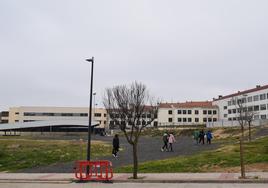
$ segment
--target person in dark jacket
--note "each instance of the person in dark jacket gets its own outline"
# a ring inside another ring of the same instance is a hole
[[[168,140],[169,138],[167,133],[164,133],[163,138],[162,138],[164,143],[163,147],[161,149],[162,153],[164,151],[168,151]]]
[[[204,130],[201,130],[199,134],[199,143],[203,142],[201,143],[204,144],[204,139],[205,135]]]
[[[112,155],[115,157],[117,157],[117,153],[118,153],[120,145],[119,147],[119,138],[117,134],[116,133],[113,139],[113,146]]]
[[[210,130],[208,130],[207,134],[206,132],[207,144],[211,144],[211,139],[213,138],[212,134]]]

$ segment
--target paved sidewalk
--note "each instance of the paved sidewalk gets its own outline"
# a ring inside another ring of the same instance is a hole
[[[131,179],[132,174],[120,173],[114,174],[113,182],[116,183],[130,182],[151,183],[199,183],[197,182],[204,183],[268,183],[268,172],[251,172],[246,174],[248,178],[243,180],[239,178],[240,174],[238,173],[159,173],[151,174],[153,173],[147,174],[149,173],[143,174],[138,174],[139,179],[135,180]],[[0,183],[13,182],[43,182],[64,183],[68,183],[72,182],[76,180],[74,174],[68,173],[0,173]]]

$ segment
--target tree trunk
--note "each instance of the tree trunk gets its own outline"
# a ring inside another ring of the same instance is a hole
[[[138,177],[137,178],[138,168],[138,164],[137,149],[137,143],[134,143],[133,146],[133,179],[137,179]]]
[[[243,142],[243,138],[241,138],[240,141],[240,159],[241,173],[241,178],[244,179],[245,179],[245,170],[244,161],[244,157]]]
[[[244,141],[244,126],[242,124],[241,128],[242,136],[241,134],[242,138],[242,141]]]
[[[248,122],[249,128],[249,142],[251,142],[251,122]]]

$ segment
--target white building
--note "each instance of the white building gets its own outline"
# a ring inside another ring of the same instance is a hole
[[[238,116],[237,107],[237,100],[241,100],[241,101],[247,109],[249,111],[254,111],[255,115],[254,116],[254,120],[258,120],[259,119],[264,120],[268,119],[268,85],[262,86],[257,85],[255,88],[237,92],[229,95],[223,96],[219,96],[218,98],[213,100],[213,105],[217,105],[219,108],[219,119],[222,121],[236,121]]]
[[[215,104],[214,106],[211,101],[194,102],[190,101],[192,102],[178,103],[162,103],[159,105],[158,118],[158,126],[181,125],[191,125],[206,124],[206,122],[214,122],[218,121],[218,108]]]

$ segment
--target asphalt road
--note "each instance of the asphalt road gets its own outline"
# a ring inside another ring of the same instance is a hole
[[[195,154],[201,151],[207,150],[211,150],[216,149],[220,145],[213,143],[210,145],[204,144],[206,145],[196,145],[191,137],[182,136],[182,137],[176,138],[176,142],[173,146],[174,152],[161,152],[161,148],[163,144],[161,137],[141,137],[139,141],[138,150],[138,158],[139,162],[151,161],[154,160],[165,159],[177,156],[184,156],[186,157],[190,155]],[[131,146],[127,142],[123,135],[120,139],[120,146],[124,150],[119,152],[119,157],[117,158],[110,156],[103,157],[97,159],[109,160],[113,163],[113,167],[118,167],[126,165],[132,164],[132,150]],[[35,173],[69,173],[73,172],[74,162],[67,163],[60,163],[52,165],[22,170],[18,172]],[[105,141],[112,144],[112,137],[106,137],[96,136],[92,138],[95,140],[100,140]]]

